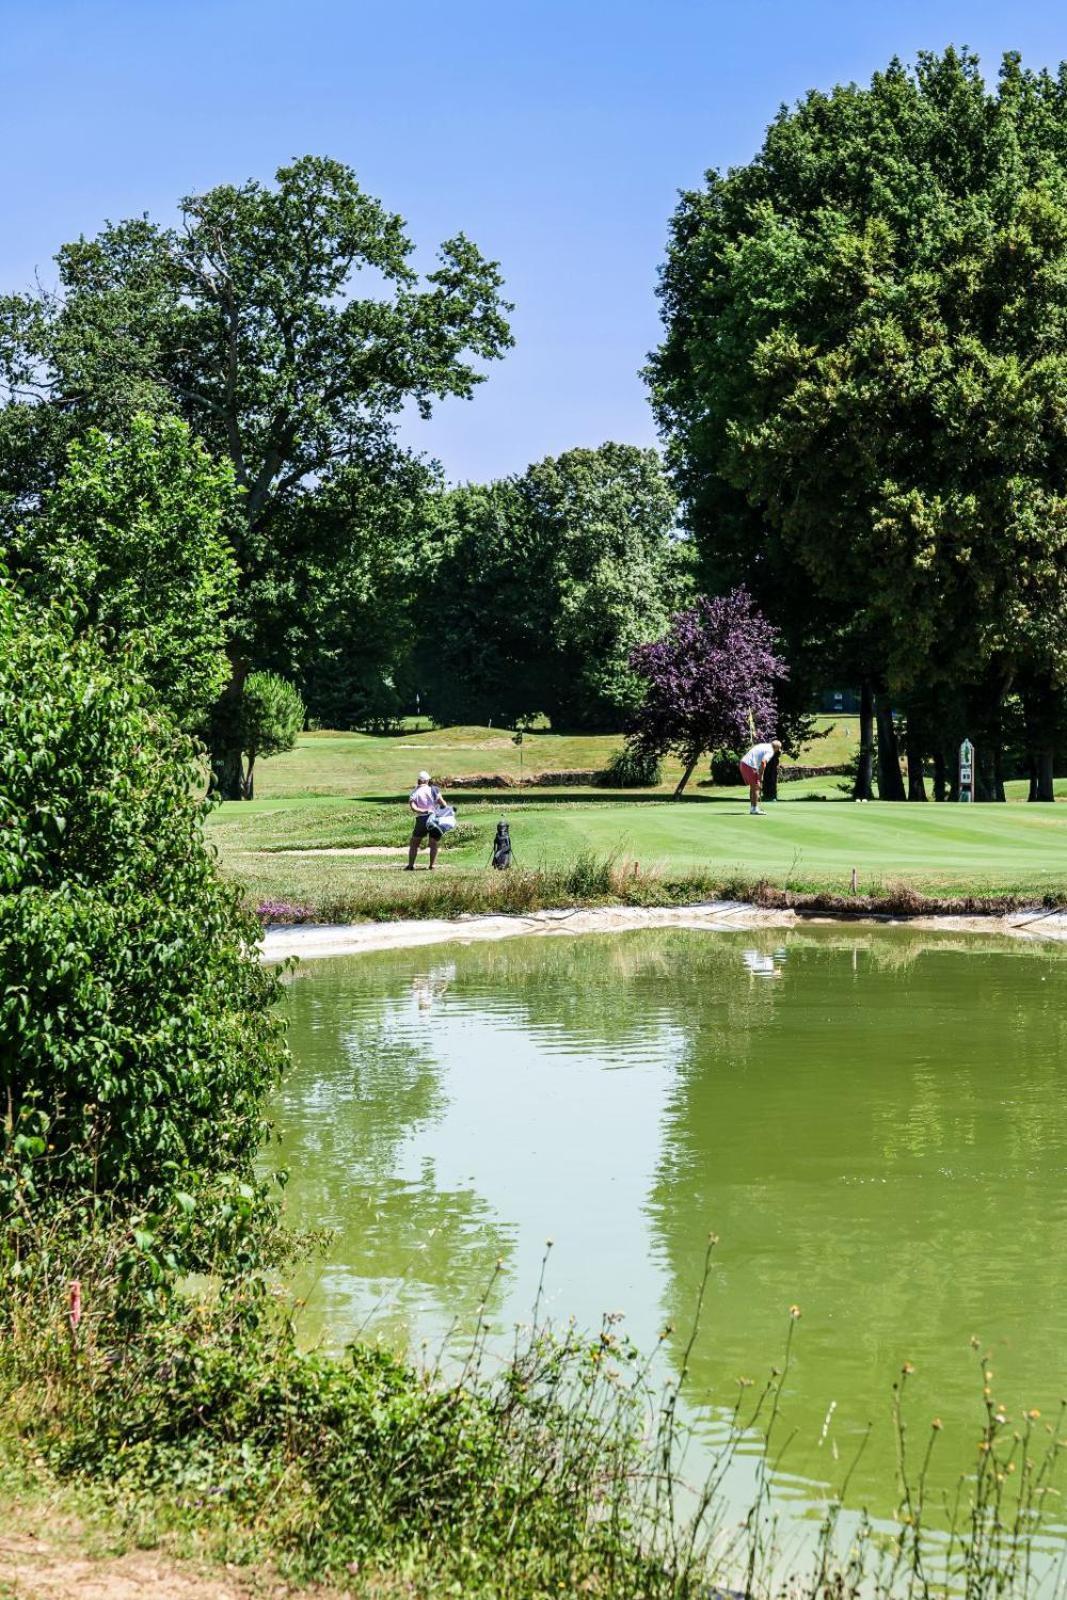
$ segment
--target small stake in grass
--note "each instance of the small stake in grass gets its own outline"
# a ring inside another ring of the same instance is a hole
[[[857,892],[857,868],[854,866],[851,871],[851,892],[854,896]]]

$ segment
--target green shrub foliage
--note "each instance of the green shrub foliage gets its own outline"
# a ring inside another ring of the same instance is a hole
[[[655,787],[662,781],[662,764],[659,758],[642,751],[629,743],[612,754],[597,780],[601,787],[628,789],[635,788]]]
[[[279,985],[255,960],[256,926],[218,875],[202,841],[205,772],[192,743],[172,724],[147,683],[112,663],[92,635],[78,635],[68,618],[29,611],[6,583],[0,583],[0,1164],[0,1215],[28,1216],[41,1202],[91,1193],[141,1203],[177,1188],[195,1188],[203,1174],[247,1174],[262,1133],[259,1099],[283,1062],[282,1022],[270,1009]]]
[[[244,683],[239,710],[240,748],[244,763],[241,782],[242,792],[247,799],[252,797],[254,764],[259,756],[266,758],[292,750],[305,721],[305,705],[297,689],[283,677],[267,670],[250,674]]]

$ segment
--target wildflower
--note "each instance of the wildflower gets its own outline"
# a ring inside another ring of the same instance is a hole
[[[903,1364],[901,1370],[903,1376],[906,1377],[913,1374],[916,1370],[914,1364],[907,1360]]]
[[[790,1318],[795,1321],[800,1318],[801,1314],[800,1306],[794,1304],[790,1306],[789,1311]]]
[[[980,1342],[977,1336],[972,1336],[969,1342],[972,1349],[976,1350],[979,1348]]]
[[[1041,1413],[1039,1409],[1033,1408],[1026,1412],[1027,1419],[1031,1421],[1035,1421],[1040,1419]]]
[[[935,1417],[932,1421],[931,1426],[933,1430],[938,1431],[942,1430],[943,1424],[940,1417]]]

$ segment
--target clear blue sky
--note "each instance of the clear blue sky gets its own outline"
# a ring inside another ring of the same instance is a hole
[[[167,221],[177,197],[220,182],[269,177],[280,163],[305,151],[332,155],[354,165],[365,188],[406,217],[427,266],[436,241],[461,228],[504,266],[518,345],[471,402],[449,402],[427,423],[405,422],[406,438],[441,461],[452,481],[496,476],[571,446],[615,440],[651,444],[655,436],[638,370],[659,332],[654,286],[676,191],[699,181],[705,168],[745,162],[777,108],[812,87],[865,79],[892,56],[968,43],[993,74],[1004,49],[1019,49],[1029,64],[1056,64],[1067,52],[1067,16],[1061,0],[885,0],[613,0],[170,0],[0,0],[0,122],[8,158],[0,237],[0,288],[26,287],[63,240],[141,211]]]

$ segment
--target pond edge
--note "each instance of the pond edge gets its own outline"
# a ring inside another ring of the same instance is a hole
[[[720,932],[766,927],[785,928],[816,924],[894,925],[934,931],[975,933],[1025,939],[1067,941],[1067,910],[988,915],[832,913],[763,908],[743,901],[717,900],[684,907],[577,907],[518,914],[496,914],[358,924],[304,924],[267,927],[260,942],[260,959],[267,963],[401,949],[451,942],[470,943],[520,936],[579,935],[665,927]]]

